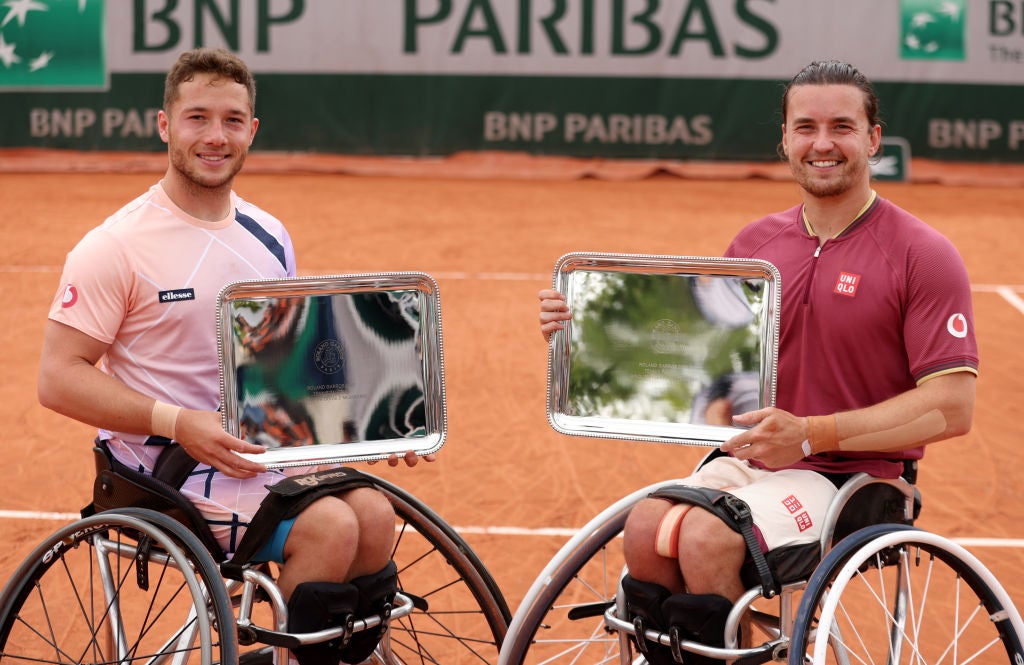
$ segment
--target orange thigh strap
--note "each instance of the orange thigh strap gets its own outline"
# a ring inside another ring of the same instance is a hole
[[[692,508],[692,504],[676,503],[671,506],[662,517],[657,529],[655,543],[655,549],[658,555],[674,559],[678,558],[679,548],[679,534],[682,521],[688,511]]]

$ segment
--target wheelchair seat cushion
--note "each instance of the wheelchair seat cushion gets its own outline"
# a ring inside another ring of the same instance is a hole
[[[780,585],[807,579],[813,571],[821,559],[820,543],[814,542],[779,547],[764,554],[770,571],[776,582]],[[748,557],[741,569],[741,578],[746,588],[752,588],[761,583],[756,568],[752,559]]]

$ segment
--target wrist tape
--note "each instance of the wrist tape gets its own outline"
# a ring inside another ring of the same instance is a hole
[[[822,452],[838,450],[839,446],[836,418],[835,414],[821,416],[811,416],[807,418],[808,428],[808,438],[803,447],[805,454],[817,454]]]
[[[155,401],[151,413],[151,429],[153,434],[171,439],[175,438],[176,421],[183,407],[164,403],[159,401]]]

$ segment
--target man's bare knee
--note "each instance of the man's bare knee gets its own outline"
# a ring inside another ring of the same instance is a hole
[[[631,509],[624,527],[624,545],[627,563],[632,556],[644,557],[653,553],[653,545],[658,526],[662,518],[671,506],[669,502],[657,499],[643,499]]]
[[[339,558],[335,555],[348,551],[354,552],[358,542],[359,527],[357,516],[351,507],[336,497],[326,496],[315,501],[304,509],[298,516],[285,544],[285,560],[299,553],[322,552],[332,554],[331,558]]]
[[[356,517],[360,523],[361,527],[380,527],[386,524],[393,527],[395,520],[395,512],[391,503],[383,493],[373,488],[364,487],[351,490],[342,494],[340,498],[351,507]]]
[[[344,582],[348,580],[359,545],[358,523],[352,509],[337,497],[327,496],[313,502],[298,515],[284,545],[284,560],[278,584],[287,599],[296,585],[304,581]]]
[[[380,570],[390,561],[394,540],[396,516],[393,506],[383,493],[373,488],[359,488],[342,494],[341,498],[351,509],[356,517],[359,536],[358,548],[349,577],[372,574]]]
[[[688,513],[681,527],[679,537],[679,564],[687,581],[687,588],[690,593],[713,593],[734,600],[743,590],[740,580],[740,571],[746,556],[746,546],[743,537],[723,522],[721,518],[701,508],[696,508]]]

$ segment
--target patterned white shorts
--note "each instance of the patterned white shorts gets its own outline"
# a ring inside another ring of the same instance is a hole
[[[295,467],[278,470],[270,470],[252,478],[242,479],[228,477],[206,465],[200,464],[191,473],[181,488],[181,493],[194,504],[203,516],[221,547],[229,556],[234,553],[252,518],[268,493],[267,486],[274,484],[286,476],[299,475],[312,471],[312,467]],[[150,474],[163,447],[129,443],[115,438],[107,442],[116,459],[128,466]]]

